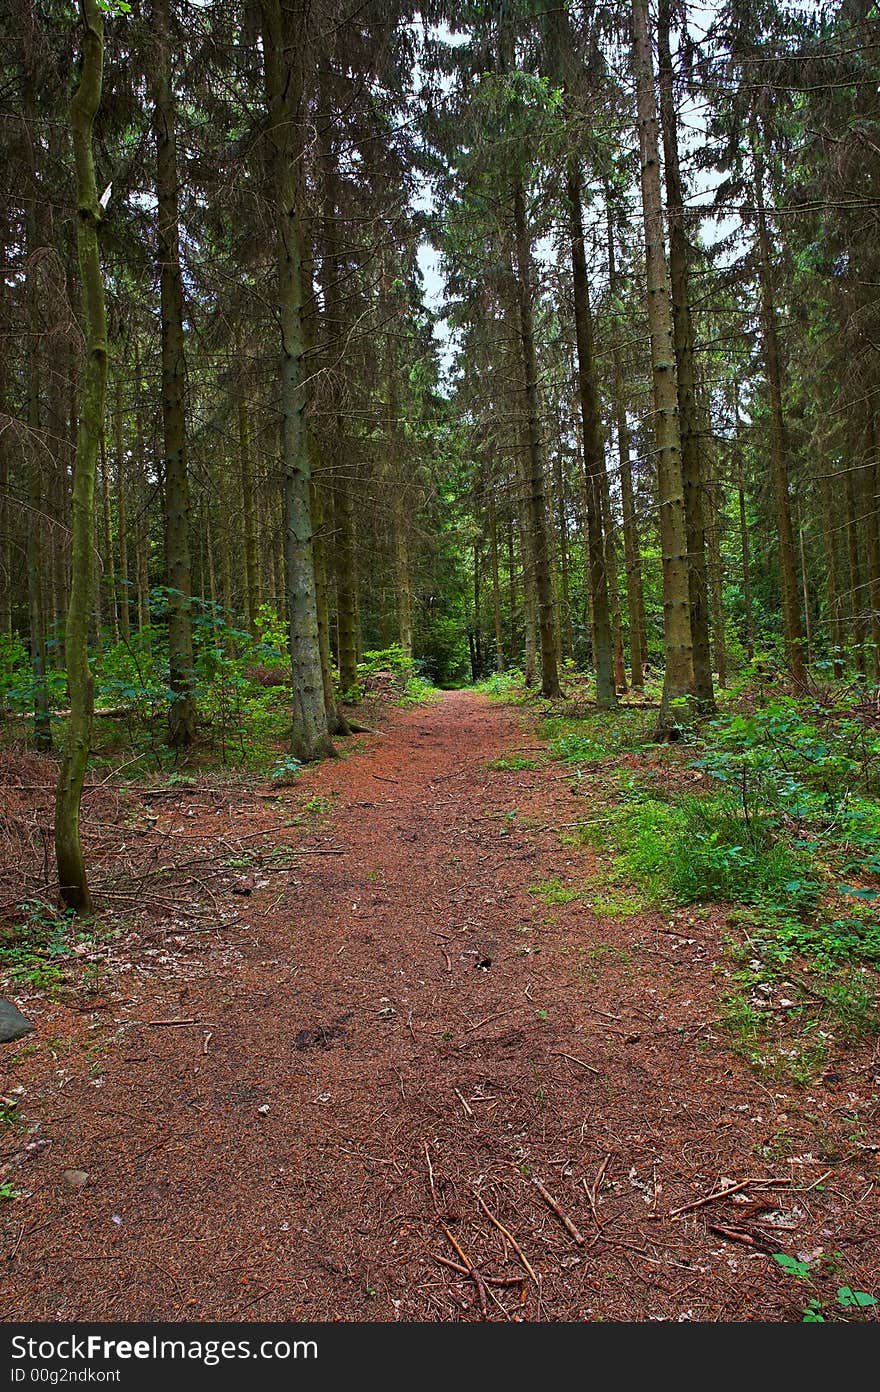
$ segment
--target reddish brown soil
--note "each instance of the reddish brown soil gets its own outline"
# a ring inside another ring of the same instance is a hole
[[[19,1087],[21,1121],[0,1130],[3,1173],[21,1196],[1,1206],[0,1315],[7,1320],[480,1320],[563,1320],[791,1320],[814,1294],[831,1304],[839,1284],[870,1291],[880,1263],[875,1077],[878,1063],[871,1044],[852,1049],[810,1088],[763,1083],[730,1050],[716,1020],[730,965],[723,952],[724,916],[603,918],[590,911],[592,852],[565,848],[554,828],[585,814],[558,765],[492,771],[498,756],[537,743],[525,716],[471,693],[452,693],[438,704],[402,713],[348,758],[309,771],[277,801],[251,794],[179,799],[158,814],[165,835],[216,850],[217,843],[297,847],[293,869],[276,863],[200,872],[217,905],[210,933],[170,917],[152,935],[117,942],[100,995],[19,1000],[37,1019],[36,1043],[6,1056],[5,1094]],[[807,1288],[780,1270],[774,1251],[811,1259],[816,1285]],[[581,896],[550,906],[528,888],[555,877]],[[748,1179],[748,1187],[677,1216],[674,1210]],[[534,1182],[542,1183],[576,1232],[569,1232]],[[86,1170],[86,1185],[71,1190],[63,1172]],[[443,1262],[474,1263],[483,1284]],[[291,828],[291,808],[308,822]]]

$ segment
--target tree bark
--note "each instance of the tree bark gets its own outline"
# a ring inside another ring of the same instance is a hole
[[[775,503],[783,625],[787,659],[792,679],[797,686],[804,686],[807,680],[803,649],[803,634],[798,593],[789,481],[788,453],[782,399],[782,376],[772,272],[771,253],[764,198],[764,169],[759,140],[754,130],[750,133],[753,159],[755,204],[757,219],[758,255],[764,354],[770,407],[771,470]]]
[[[679,728],[690,719],[690,696],[693,689],[693,649],[690,619],[690,601],[674,343],[663,237],[656,105],[646,0],[632,0],[635,70],[636,74],[642,196],[647,272],[647,303],[650,332],[655,423],[654,429],[663,585],[665,672],[657,730],[657,739],[676,738]]]
[[[117,368],[115,376],[115,439],[118,543],[120,602],[119,606],[121,635],[127,645],[130,641],[130,601],[127,524],[127,504],[124,455],[124,422],[121,374]]]
[[[43,469],[41,455],[40,336],[39,300],[38,296],[36,212],[32,205],[28,212],[26,222],[28,253],[27,289],[29,330],[27,355],[28,391],[28,498],[26,548],[29,640],[34,698],[33,742],[36,749],[46,751],[52,749],[52,740],[48,698],[44,589],[45,558]]]
[[[310,488],[310,461],[305,417],[307,402],[303,360],[306,344],[304,321],[303,243],[298,182],[302,175],[303,72],[306,38],[301,7],[282,4],[282,0],[261,0],[264,56],[269,125],[267,135],[270,150],[277,243],[277,316],[281,334],[280,391],[282,433],[281,458],[283,485],[285,582],[294,698],[291,752],[299,761],[308,762],[335,754],[327,723],[317,621]]]
[[[80,805],[90,743],[94,704],[94,685],[88,662],[88,632],[94,577],[94,496],[99,446],[103,431],[107,368],[106,320],[99,240],[101,212],[96,181],[92,142],[93,124],[101,102],[103,58],[103,17],[97,0],[81,0],[83,61],[79,84],[69,108],[76,176],[78,261],[82,288],[86,352],[73,478],[72,551],[72,581],[67,623],[67,667],[70,704],[56,792],[54,831],[59,890],[63,904],[80,915],[90,913],[92,907],[80,837]]]
[[[570,230],[579,400],[583,448],[588,559],[593,637],[593,660],[596,683],[596,701],[599,708],[613,708],[617,703],[614,670],[614,649],[609,600],[604,531],[602,523],[602,487],[606,474],[603,436],[593,338],[593,328],[584,243],[580,164],[575,156],[568,161],[566,185]]]
[[[630,681],[634,691],[641,692],[644,686],[644,672],[647,656],[644,636],[646,631],[638,524],[636,516],[631,458],[631,438],[627,417],[627,405],[622,355],[616,323],[612,327],[613,392],[623,517],[624,557],[627,582],[627,599],[630,651]],[[609,290],[613,301],[618,291],[611,206],[609,200],[607,207]]]
[[[671,0],[658,0],[658,74],[669,236],[669,262],[685,520],[688,555],[688,570],[694,677],[694,695],[703,713],[714,713],[716,708],[712,676],[705,529],[705,481],[700,436],[700,418],[696,389],[690,283],[690,256],[685,229],[683,189],[680,169],[670,44]]]
[[[358,581],[355,521],[351,473],[354,461],[343,457],[343,420],[335,399],[335,391],[332,385],[327,389],[332,403],[328,412],[329,425],[324,432],[323,454],[329,475],[335,525],[332,553],[336,593],[337,651],[340,690],[345,696],[356,689],[359,640],[358,609]],[[330,72],[322,67],[320,79],[321,117],[318,126],[319,154],[322,177],[322,197],[320,279],[324,305],[325,368],[328,382],[332,383],[332,373],[341,350],[344,316],[341,289],[343,271],[339,249],[338,226],[338,176],[330,122]]]
[[[244,611],[248,630],[253,638],[257,636],[256,616],[261,601],[253,465],[249,412],[250,406],[246,390],[243,385],[239,391],[237,415],[238,419],[239,471],[243,521],[244,579]]]
[[[180,257],[179,212],[179,187],[177,161],[176,106],[172,85],[171,42],[168,0],[153,0],[153,25],[157,43],[153,81],[157,200],[158,204],[157,244],[160,284],[165,551],[168,594],[169,683],[171,698],[169,707],[167,741],[172,748],[187,748],[195,740],[197,720],[191,612],[192,592],[189,531],[190,511],[185,412],[186,378],[183,288]]]
[[[107,601],[112,639],[114,645],[118,645],[120,632],[118,616],[116,580],[113,549],[110,480],[106,447],[106,432],[102,430],[99,455],[100,465],[103,543],[103,569],[104,587],[108,597]]]
[[[533,558],[540,638],[541,674],[541,691],[545,698],[552,699],[561,695],[556,656],[557,648],[545,502],[543,456],[538,407],[537,364],[534,339],[533,310],[530,280],[531,272],[531,252],[526,224],[525,199],[522,183],[514,182],[513,209],[517,265],[516,285],[528,444],[528,486],[526,503]]]

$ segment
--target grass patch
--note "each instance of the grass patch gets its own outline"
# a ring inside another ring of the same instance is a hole
[[[486,766],[491,770],[500,771],[533,770],[539,767],[538,761],[516,755],[500,756]]]
[[[556,905],[568,903],[578,898],[580,891],[565,887],[560,879],[552,878],[529,887],[527,892],[531,895],[542,899],[546,905]]]
[[[596,915],[617,920],[622,920],[643,913],[649,906],[644,897],[636,892],[610,889],[605,892],[597,894],[591,906]]]
[[[539,737],[549,742],[551,756],[571,765],[591,765],[621,753],[636,751],[650,741],[654,723],[653,712],[623,707],[613,712],[596,711],[585,717],[575,719],[552,715],[539,725]]]

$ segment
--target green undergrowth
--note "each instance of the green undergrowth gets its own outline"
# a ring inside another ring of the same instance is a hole
[[[82,985],[94,991],[100,987],[100,965],[87,959],[87,952],[120,930],[110,930],[98,920],[82,920],[53,909],[41,901],[36,899],[21,901],[0,926],[0,974],[11,990],[32,990],[54,997],[60,995],[69,982],[74,968]]]
[[[778,696],[753,709],[734,708],[690,733],[687,746],[653,750],[649,759],[618,764],[621,753],[643,749],[650,736],[650,711],[592,712],[581,720],[553,714],[539,725],[553,757],[573,769],[592,799],[591,814],[560,833],[564,843],[593,848],[600,882],[593,911],[612,917],[688,905],[724,906],[732,930],[726,944],[732,967],[722,1022],[732,1046],[764,1074],[806,1081],[840,1046],[880,1029],[878,978],[880,963],[880,735],[851,710],[845,692],[834,702],[824,693],[822,702]]]

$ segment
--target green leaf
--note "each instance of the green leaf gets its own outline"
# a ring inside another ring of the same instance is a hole
[[[880,892],[871,889],[854,887],[842,884],[838,886],[839,892],[855,897],[859,899],[871,901],[880,898]]]
[[[773,1258],[787,1274],[797,1277],[799,1279],[805,1279],[809,1277],[810,1268],[808,1264],[782,1253],[775,1253]]]
[[[867,1308],[877,1305],[877,1300],[873,1295],[860,1291],[855,1291],[848,1286],[837,1289],[837,1298],[839,1305],[844,1308],[848,1307]]]

